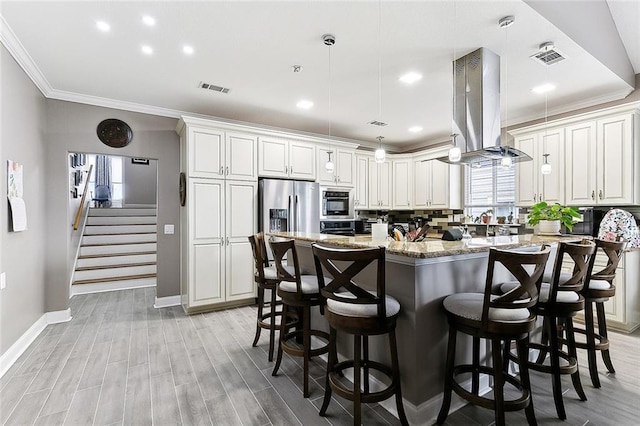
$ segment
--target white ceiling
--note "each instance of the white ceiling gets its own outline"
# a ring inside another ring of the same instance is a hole
[[[380,134],[390,148],[399,150],[445,141],[451,130],[451,60],[485,46],[502,57],[501,89],[503,125],[536,119],[545,115],[545,97],[531,93],[531,87],[551,81],[558,89],[548,95],[548,114],[557,113],[622,98],[633,89],[612,63],[620,58],[603,58],[570,30],[565,33],[521,0],[479,0],[383,1],[229,1],[193,2],[173,1],[141,2],[119,1],[3,1],[0,5],[2,18],[1,39],[48,97],[171,116],[186,114],[210,116],[327,135],[331,124],[331,136],[373,143]],[[628,57],[622,61],[632,75],[640,72],[640,0],[576,0],[572,6],[597,2],[609,6],[622,41],[608,35],[600,42],[622,48]],[[528,59],[544,41],[551,41],[568,59],[548,68]],[[423,79],[410,86],[397,81],[400,75],[411,70],[423,73]],[[201,81],[231,88],[230,94],[223,94],[197,88]],[[497,21],[505,15],[515,15],[515,24],[505,30],[498,28]],[[332,32],[337,42],[331,49],[322,43],[321,35]],[[301,110],[294,105],[302,98],[315,102],[310,110]],[[143,25],[140,18],[147,13],[157,19],[154,28]],[[96,20],[108,21],[112,29],[106,34],[96,29]],[[196,51],[191,57],[182,54],[182,44],[191,44]],[[152,57],[141,54],[142,43],[155,48]],[[383,129],[366,123],[375,119],[389,124]],[[407,128],[417,125],[424,128],[420,133],[410,133]],[[292,73],[293,64],[303,65],[301,73]],[[585,30],[592,33],[600,30],[589,24]],[[377,77],[380,62],[383,77]]]

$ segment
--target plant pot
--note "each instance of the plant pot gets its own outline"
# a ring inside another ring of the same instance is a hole
[[[561,224],[559,220],[541,220],[538,225],[538,230],[539,234],[560,234]]]
[[[483,215],[482,218],[482,222],[485,224],[487,224],[491,222],[491,220],[492,216],[487,215]]]

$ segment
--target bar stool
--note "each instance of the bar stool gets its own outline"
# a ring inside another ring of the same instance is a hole
[[[386,294],[385,277],[385,247],[357,250],[330,248],[312,244],[318,282],[325,283],[325,270],[333,279],[320,289],[321,294],[326,303],[325,316],[330,326],[329,355],[327,367],[324,401],[319,414],[324,416],[331,400],[332,390],[344,398],[354,402],[354,425],[361,425],[361,404],[383,401],[395,394],[397,410],[401,424],[408,425],[402,400],[395,328],[400,309],[399,301]],[[368,336],[388,334],[391,359],[391,367],[369,359]],[[336,345],[337,331],[354,335],[354,359],[338,362]],[[368,291],[353,282],[353,278],[369,265],[376,262],[376,291]],[[386,376],[391,382],[386,388],[375,392],[370,390],[369,370],[374,370]],[[348,387],[340,380],[345,369],[353,369],[354,378],[353,387]]]
[[[452,391],[472,404],[494,410],[496,425],[501,426],[505,424],[505,411],[513,411],[525,409],[527,420],[530,425],[536,424],[527,363],[529,334],[534,329],[536,317],[532,309],[537,303],[544,269],[550,253],[550,247],[543,247],[539,252],[516,252],[490,249],[484,293],[460,293],[447,296],[443,302],[449,325],[449,335],[442,406],[437,419],[437,424],[442,424],[447,418],[451,402]],[[495,265],[502,264],[518,281],[518,286],[506,294],[498,296],[491,296]],[[473,364],[455,365],[457,332],[473,336]],[[502,359],[502,341],[509,342],[515,340],[520,368],[520,379],[510,375],[505,369],[506,363]],[[492,367],[480,365],[479,348],[479,339],[487,339],[491,341]],[[479,395],[479,380],[480,374],[492,376],[494,380],[493,399]],[[472,383],[470,392],[456,381],[455,377],[464,373],[471,373]],[[504,388],[507,383],[514,387],[522,394],[516,399],[504,400]]]
[[[596,239],[597,252],[603,251],[607,258],[607,265],[600,271],[590,274],[586,281],[582,294],[585,299],[585,307],[584,328],[575,328],[574,332],[586,336],[586,342],[576,342],[577,348],[586,349],[588,357],[589,371],[593,386],[597,388],[601,387],[597,367],[596,351],[600,351],[607,370],[611,373],[616,373],[610,357],[604,302],[615,295],[615,287],[613,283],[616,275],[616,270],[623,254],[626,243],[625,241],[607,241]],[[593,310],[594,303],[596,310],[598,329],[596,334]],[[593,256],[591,262],[591,270],[595,267],[596,256]]]
[[[574,388],[581,401],[588,400],[581,385],[577,356],[576,345],[574,334],[573,317],[584,308],[584,297],[580,294],[590,270],[591,262],[596,247],[593,242],[585,240],[579,243],[559,243],[551,282],[542,284],[538,302],[534,309],[535,314],[543,318],[542,338],[540,343],[529,342],[528,348],[540,350],[537,359],[528,363],[529,370],[533,370],[552,375],[552,388],[557,414],[561,420],[566,420],[566,412],[564,407],[561,382],[561,374],[570,374]],[[574,264],[573,273],[561,273],[562,266],[566,259]],[[508,294],[518,283],[508,282],[501,286],[503,293]],[[510,345],[506,343],[504,359],[516,360],[515,354],[509,352]],[[559,326],[563,326],[566,338],[560,339]],[[562,343],[567,343],[567,352],[561,351]],[[548,353],[550,363],[544,364]],[[560,359],[565,359],[566,364],[561,365]]]
[[[282,359],[283,351],[290,355],[303,358],[303,372],[304,376],[303,389],[303,395],[306,399],[309,395],[309,363],[311,357],[328,353],[328,343],[314,349],[311,348],[311,336],[322,339],[328,342],[329,334],[323,331],[311,329],[311,308],[321,304],[318,281],[316,275],[301,275],[297,252],[294,240],[288,240],[278,241],[270,240],[269,244],[273,253],[274,261],[280,282],[277,288],[277,294],[282,300],[283,305],[282,312],[282,318],[286,318],[291,308],[301,311],[301,317],[296,325],[298,328],[293,331],[289,331],[292,325],[286,321],[281,321],[277,358],[272,375],[277,375]],[[282,264],[286,254],[293,263],[293,273]],[[302,349],[293,341],[302,338]]]
[[[269,265],[265,241],[263,232],[248,237],[253,253],[255,267],[254,280],[257,285],[258,294],[257,299],[258,307],[255,336],[252,345],[254,348],[259,340],[262,329],[269,329],[269,344],[268,359],[271,363],[273,356],[275,337],[275,330],[280,328],[280,324],[276,322],[276,318],[282,317],[282,312],[276,310],[276,307],[282,303],[276,299],[276,289],[279,282],[277,278],[277,272],[275,267]],[[270,311],[264,313],[265,303],[265,290],[270,290],[270,301],[266,304]],[[293,268],[286,266],[287,270],[292,270]]]

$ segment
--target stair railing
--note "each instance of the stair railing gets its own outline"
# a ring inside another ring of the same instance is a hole
[[[82,213],[84,209],[86,197],[88,191],[89,185],[89,180],[94,165],[91,165],[85,180],[85,186],[82,194],[81,201],[78,207],[73,224],[74,231],[79,229],[82,216]]]

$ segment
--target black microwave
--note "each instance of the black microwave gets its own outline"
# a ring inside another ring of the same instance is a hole
[[[321,219],[325,219],[329,220],[334,219],[353,219],[354,215],[353,198],[352,190],[346,189],[323,188],[321,191]]]

